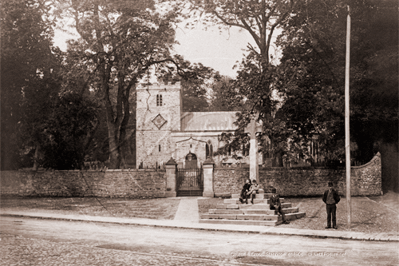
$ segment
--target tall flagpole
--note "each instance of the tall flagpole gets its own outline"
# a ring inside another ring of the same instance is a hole
[[[345,76],[345,151],[346,173],[346,197],[347,201],[348,221],[348,228],[351,228],[351,192],[350,194],[351,188],[350,182],[351,180],[351,169],[350,146],[350,107],[349,105],[350,101],[349,88],[349,84],[350,60],[350,36],[351,26],[350,7],[348,6],[347,24],[346,43],[346,53]]]

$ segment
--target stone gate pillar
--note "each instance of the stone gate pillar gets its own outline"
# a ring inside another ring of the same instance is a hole
[[[213,160],[211,157],[208,157],[203,164],[203,174],[204,178],[203,183],[204,188],[203,192],[203,196],[206,197],[214,197],[213,180],[214,161]]]
[[[165,164],[166,174],[166,186],[167,190],[165,194],[166,197],[176,197],[176,170],[177,164],[171,156],[171,159]]]

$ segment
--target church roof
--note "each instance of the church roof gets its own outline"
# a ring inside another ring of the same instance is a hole
[[[236,111],[229,112],[183,112],[181,120],[181,131],[200,131],[202,132],[207,131],[232,131],[237,129],[237,126],[233,124],[236,120]]]

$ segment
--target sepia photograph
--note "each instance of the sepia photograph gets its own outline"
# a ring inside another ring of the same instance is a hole
[[[394,0],[7,0],[0,3],[0,81],[1,117],[0,174],[0,265],[216,265],[399,265],[399,2]]]

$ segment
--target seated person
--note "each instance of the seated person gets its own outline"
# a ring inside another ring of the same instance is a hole
[[[283,224],[289,224],[289,223],[285,218],[285,214],[282,212],[281,207],[281,203],[279,197],[279,195],[277,194],[275,189],[274,188],[273,194],[270,198],[270,209],[272,210],[276,210],[278,215],[282,215]]]
[[[253,200],[258,192],[259,188],[260,188],[259,185],[258,185],[256,180],[252,180],[252,184],[247,194],[251,197],[251,202],[253,205]]]
[[[248,193],[250,189],[251,185],[251,181],[248,179],[247,179],[245,184],[244,185],[242,190],[241,193],[240,199],[239,199],[242,204],[245,199],[245,203],[248,204],[247,197],[248,197]]]

